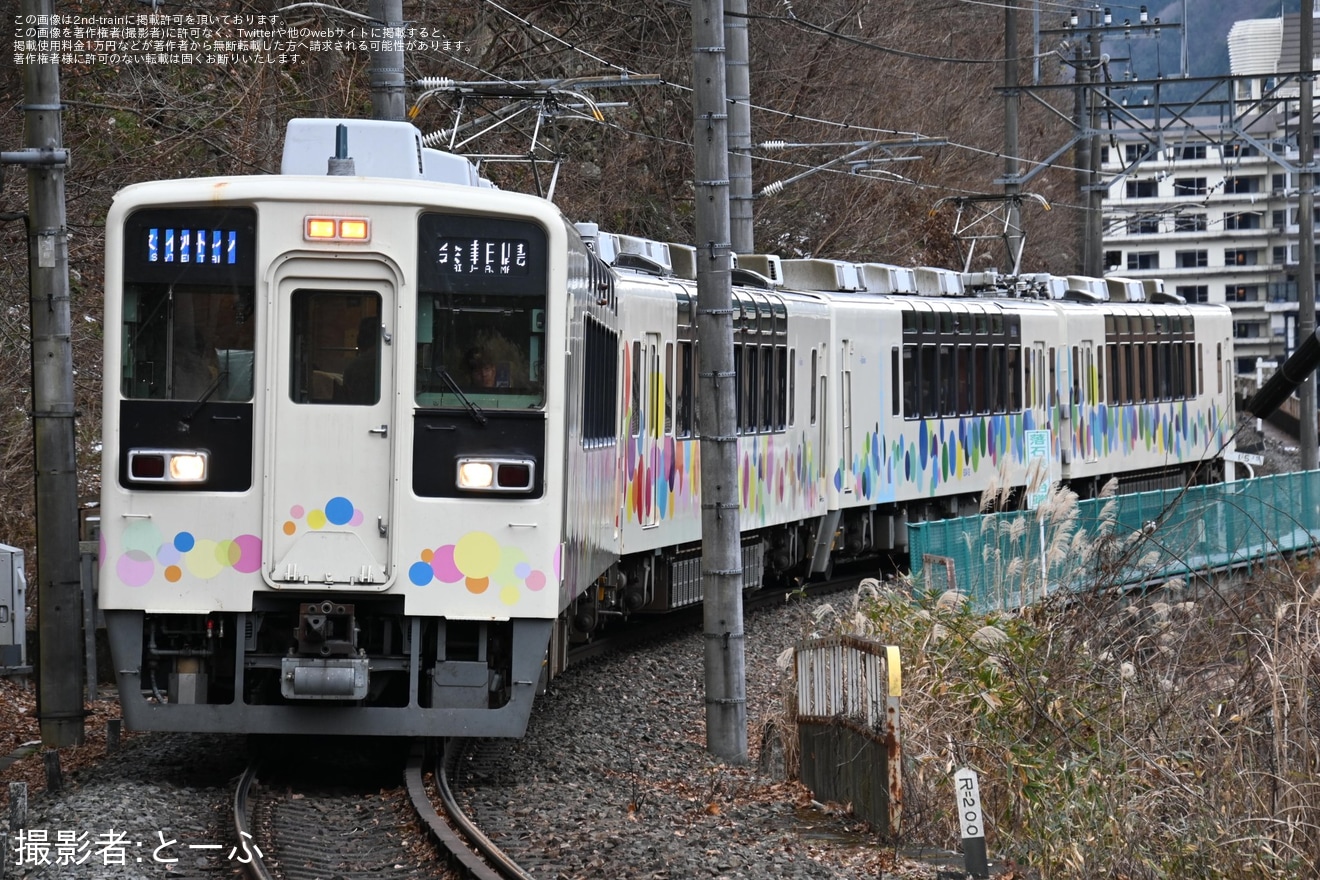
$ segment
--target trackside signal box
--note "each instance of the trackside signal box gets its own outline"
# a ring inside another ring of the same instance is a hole
[[[24,569],[24,552],[17,548],[0,543],[0,674],[18,674],[31,672],[26,660],[26,622],[25,603],[26,583]]]

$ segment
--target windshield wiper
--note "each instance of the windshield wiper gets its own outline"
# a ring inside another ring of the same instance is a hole
[[[181,418],[180,427],[182,432],[187,432],[191,422],[201,409],[229,376],[229,371],[225,369],[218,372],[217,376],[202,393],[187,413]]]
[[[441,378],[459,399],[477,424],[485,426],[487,418],[480,407],[468,397],[446,369],[442,366],[438,372]]]

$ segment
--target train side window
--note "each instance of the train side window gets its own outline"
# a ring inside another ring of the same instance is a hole
[[[991,349],[991,379],[990,383],[991,401],[991,411],[995,413],[1002,413],[1006,411],[1007,398],[1006,389],[1008,378],[1006,346],[1002,345],[994,345]]]
[[[937,355],[937,346],[932,344],[923,344],[920,349],[921,365],[920,371],[921,391],[921,413],[924,417],[931,418],[939,416],[939,377]]]
[[[761,367],[760,371],[762,398],[761,411],[761,429],[769,431],[777,427],[780,419],[779,413],[783,409],[777,407],[778,399],[778,380],[775,369],[775,348],[771,345],[762,345],[760,349]]]
[[[1185,364],[1184,345],[1180,340],[1170,344],[1171,352],[1170,356],[1171,376],[1171,399],[1179,400],[1185,398],[1185,379],[1184,370]]]
[[[790,426],[796,426],[796,348],[791,348],[788,352],[788,367],[789,371],[788,388],[788,422]]]
[[[955,354],[955,348],[951,345],[939,345],[938,350],[938,397],[936,402],[937,414],[941,416],[952,415],[956,410],[956,375],[954,362]]]
[[[632,342],[630,412],[629,435],[635,437],[640,436],[641,426],[641,408],[642,404],[641,387],[641,371],[642,361],[641,342],[636,340]]]
[[[736,431],[741,434],[745,425],[745,395],[744,391],[745,373],[743,365],[743,346],[740,342],[733,345],[733,351],[735,402],[735,417]]]
[[[1119,402],[1123,404],[1131,404],[1135,402],[1135,369],[1133,357],[1133,344],[1127,341],[1120,343],[1121,367],[1122,371],[1121,394]]]
[[[1173,397],[1173,380],[1174,376],[1173,363],[1173,344],[1167,341],[1162,341],[1156,344],[1160,362],[1160,399],[1170,401]]]
[[[918,346],[911,344],[903,345],[902,356],[903,404],[903,417],[909,419],[919,418],[919,365],[917,355]]]
[[[992,379],[990,363],[990,350],[988,345],[977,345],[974,349],[974,397],[973,406],[976,414],[987,414],[990,410],[990,403],[989,390]]]
[[[818,380],[819,376],[818,367],[818,352],[814,347],[811,351],[811,378],[810,401],[810,425],[816,425],[818,417]]]
[[[1028,347],[1024,361],[1024,385],[1025,397],[1024,401],[1026,410],[1034,407],[1035,403],[1034,399],[1033,372],[1035,353],[1033,349]]]
[[[1082,405],[1081,388],[1081,351],[1079,346],[1071,346],[1071,396],[1070,403],[1073,407]]]
[[[1190,399],[1198,396],[1199,392],[1197,385],[1197,344],[1191,340],[1185,344],[1186,364],[1187,397]]]
[[[1217,378],[1217,393],[1222,395],[1223,391],[1223,343],[1216,343],[1216,368],[1215,370]]]
[[[1012,412],[1020,412],[1022,408],[1022,373],[1021,348],[1017,344],[1007,347],[1008,366],[1007,375],[1009,391],[1008,409]]]
[[[1105,346],[1105,352],[1107,361],[1108,393],[1108,404],[1120,404],[1118,364],[1118,344],[1110,343]]]
[[[890,376],[891,380],[891,403],[892,415],[899,417],[902,413],[902,375],[900,350],[898,346],[892,346],[891,353]]]
[[[746,409],[743,427],[747,433],[755,433],[758,428],[758,408],[760,391],[759,352],[759,346],[752,344],[748,344],[743,347],[745,362],[745,369],[744,373],[745,383],[743,399]]]
[[[965,416],[972,414],[974,403],[972,390],[977,379],[972,366],[972,347],[967,344],[958,345],[957,360],[958,382],[958,415]]]
[[[1048,370],[1047,405],[1052,408],[1057,405],[1057,356],[1055,347],[1050,347],[1048,350],[1047,360]]]
[[[788,412],[791,407],[791,392],[789,386],[790,359],[787,347],[781,345],[775,347],[776,364],[775,421],[775,428],[782,431],[786,428],[790,418]]]
[[[676,436],[685,438],[693,435],[693,400],[694,378],[693,342],[682,339],[678,344],[678,357],[675,392],[677,415]]]
[[[1150,393],[1147,344],[1137,343],[1133,345],[1135,362],[1137,369],[1135,395],[1136,402],[1143,403],[1150,401]]]
[[[591,317],[585,319],[582,401],[582,439],[585,446],[607,445],[614,442],[617,428],[615,400],[618,369],[618,334]]]
[[[673,383],[674,367],[674,346],[673,342],[666,342],[663,365],[664,381],[660,392],[663,396],[664,416],[664,434],[672,436],[674,433],[674,402],[673,395],[674,387]]]

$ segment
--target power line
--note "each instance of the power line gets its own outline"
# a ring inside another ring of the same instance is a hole
[[[850,132],[898,137],[927,137],[919,132],[908,131],[844,122],[788,111],[753,103],[752,109],[789,120],[822,125]],[[539,26],[508,9],[495,0],[483,0],[486,4],[533,31],[594,62],[628,75],[638,75],[629,69],[599,56]],[[954,141],[947,141],[949,147],[999,159],[1006,158],[1004,153]],[[1077,171],[1075,167],[1055,162],[1045,162],[1018,156],[1017,160],[1026,165],[1041,169]],[[504,78],[484,70],[447,52],[454,61],[496,79],[504,80]],[[691,86],[665,80],[662,84],[684,93],[692,92]],[[657,136],[641,132],[633,132],[620,126],[613,126],[640,137],[653,138]],[[753,17],[788,20],[782,16],[752,16]],[[932,60],[965,60],[961,59],[941,59],[936,56],[925,56]],[[689,149],[693,148],[689,142],[670,141],[683,144]],[[784,160],[771,160],[753,156],[763,162]],[[947,187],[948,192],[965,192]],[[978,60],[976,63],[999,63]]]
[[[789,15],[775,15],[748,13],[739,17],[776,22],[787,23],[808,31],[824,35],[854,45],[887,54],[910,59],[944,63],[986,65],[1002,64],[1005,59],[972,59],[930,55],[902,50],[870,42],[861,38],[841,33],[801,19],[794,14],[790,7]],[[1029,54],[1028,59],[1038,57]],[[726,16],[734,15],[726,12]]]

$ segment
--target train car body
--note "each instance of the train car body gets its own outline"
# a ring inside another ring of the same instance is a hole
[[[563,369],[582,366],[548,354],[568,350],[570,315],[614,315],[593,289],[590,256],[556,210],[543,200],[476,187],[349,177],[282,176],[173,181],[137,185],[119,193],[107,222],[105,437],[100,594],[131,727],[264,732],[519,735],[540,678],[548,635],[578,572],[612,551],[614,482],[583,478],[597,471],[612,477],[614,452],[566,441]],[[566,506],[565,476],[587,488]],[[327,715],[327,705],[355,708]]]
[[[613,618],[680,608],[702,601],[699,389],[702,370],[690,249],[574,227],[544,199],[489,188],[462,162],[425,148],[407,123],[343,122],[356,172],[344,175],[335,119],[291,124],[282,174],[144,183],[118,193],[107,220],[100,592],[126,721],[133,729],[442,736],[521,736],[540,683],[563,667],[568,647]],[[1007,486],[1019,504],[1029,480],[1028,435],[1048,436],[1047,475],[1092,492],[1112,476],[1139,485],[1214,478],[1198,470],[1231,440],[1229,319],[1226,308],[972,290],[957,272],[744,256],[734,278],[734,385],[745,588],[812,577],[842,560],[905,552],[907,522],[976,512],[982,492]]]

